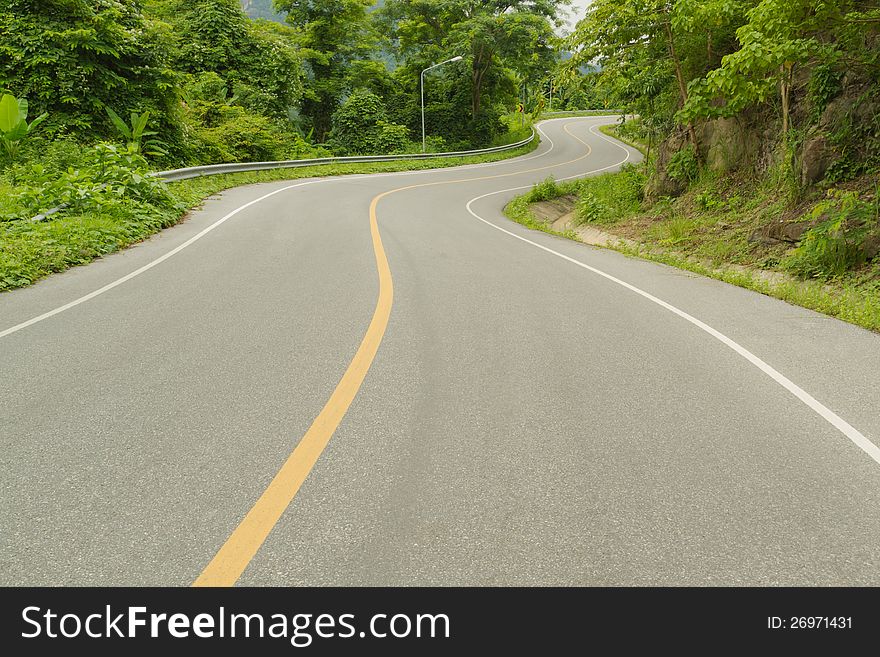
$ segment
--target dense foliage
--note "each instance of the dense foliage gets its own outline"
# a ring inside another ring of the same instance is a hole
[[[226,162],[271,160],[421,150],[418,75],[432,57],[460,47],[477,54],[473,64],[480,73],[473,86],[465,68],[439,71],[431,76],[428,149],[467,148],[522,136],[522,128],[501,119],[517,99],[513,75],[530,70],[529,35],[548,35],[555,2],[513,3],[509,12],[461,2],[448,13],[446,0],[419,3],[444,18],[449,40],[437,33],[437,49],[402,51],[395,32],[397,23],[367,0],[250,1],[234,0],[0,0],[0,290],[25,284],[40,275],[90,259],[141,238],[178,219],[182,211],[177,198],[149,172],[179,166]],[[497,20],[500,30],[475,30],[476,18]],[[245,9],[277,20],[251,20]]]
[[[573,81],[590,80],[597,96],[640,116],[623,128],[648,146],[650,174],[646,187],[650,202],[663,203],[680,196],[685,213],[692,196],[708,203],[701,210],[720,212],[717,176],[737,173],[749,178],[755,205],[769,208],[749,217],[751,242],[743,249],[758,252],[763,244],[787,243],[785,237],[772,238],[770,226],[796,222],[799,247],[793,255],[768,257],[774,267],[784,261],[786,270],[807,277],[836,277],[847,271],[869,270],[880,243],[880,218],[876,209],[880,179],[880,2],[872,0],[595,0],[567,43],[574,56],[561,67],[563,77]],[[599,69],[583,77],[583,67],[590,65]]]
[[[552,29],[561,0],[486,3],[469,0],[392,0],[377,5],[370,0],[259,0],[4,0],[0,12],[0,89],[29,104],[32,116],[48,115],[38,137],[23,141],[23,158],[37,158],[54,138],[70,139],[86,147],[107,138],[133,141],[120,130],[118,118],[147,117],[155,146],[142,152],[157,167],[253,159],[275,159],[323,154],[330,147],[342,154],[418,149],[421,124],[419,79],[422,68],[462,52],[463,62],[430,73],[426,82],[428,135],[431,148],[475,148],[501,139],[508,127],[500,118],[515,106],[525,82],[546,76],[553,64]],[[368,92],[382,107],[371,117],[351,117]],[[275,20],[252,20],[245,10],[254,16],[267,16]]]
[[[54,133],[109,134],[110,122],[103,108],[110,105],[123,114],[129,109],[152,110],[157,117],[173,116],[176,106],[174,71],[170,67],[170,47],[161,27],[146,14],[141,0],[4,0],[5,7],[0,12],[0,87],[28,100],[36,113],[48,112],[47,130]]]
[[[694,124],[715,118],[771,116],[778,135],[787,137],[793,129],[806,130],[819,123],[827,104],[849,87],[858,87],[863,94],[877,94],[880,77],[880,7],[877,2],[808,0],[595,0],[569,40],[574,56],[564,67],[568,77],[578,77],[578,65],[598,62],[603,68],[594,78],[596,85],[613,98],[613,102],[641,115],[645,136],[652,140],[664,139],[677,130],[687,130],[691,147],[699,154],[707,148]],[[876,135],[877,107],[861,114],[871,128],[849,144],[873,140],[874,153],[862,153],[865,165],[880,164],[880,141]],[[813,106],[798,116],[795,105],[802,101]]]

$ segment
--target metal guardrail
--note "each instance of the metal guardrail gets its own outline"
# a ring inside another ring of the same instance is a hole
[[[154,175],[167,182],[175,182],[204,176],[275,169],[294,168],[330,164],[360,163],[415,160],[458,157],[487,154],[517,149],[530,143],[535,139],[536,134],[533,128],[531,136],[518,142],[490,148],[451,152],[363,156],[334,157],[279,161],[206,165],[159,172]]]
[[[535,139],[536,133],[533,127],[531,136],[517,142],[500,146],[465,151],[387,155],[334,157],[277,161],[207,165],[157,172],[149,174],[166,182],[176,182],[205,176],[276,169],[294,168],[330,164],[361,163],[460,157],[495,153],[516,149],[529,144]],[[67,207],[62,205],[43,212],[30,219],[31,222],[43,221]]]

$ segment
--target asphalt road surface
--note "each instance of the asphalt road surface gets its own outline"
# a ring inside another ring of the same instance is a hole
[[[566,119],[543,122],[544,139],[535,153],[505,162],[443,170],[273,183],[237,188],[209,201],[186,222],[122,253],[0,297],[0,584],[11,585],[468,585],[880,585],[880,335],[723,283],[532,231],[502,217],[506,201],[551,174],[560,179],[614,169],[639,154],[602,135],[596,127],[613,119]]]

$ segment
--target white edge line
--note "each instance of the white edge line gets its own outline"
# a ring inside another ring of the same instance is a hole
[[[533,185],[526,185],[481,195],[470,200],[466,206],[467,211],[475,218],[497,230],[596,274],[633,292],[677,315],[710,335],[737,353],[771,378],[838,430],[880,465],[880,448],[842,418],[828,408],[803,389],[753,353],[719,331],[684,311],[645,291],[607,273],[508,230],[489,221],[475,213],[471,207],[473,203],[481,199],[494,195],[528,188]],[[629,159],[631,151],[598,133],[591,128],[590,132],[617,145],[627,152],[627,157],[617,164],[558,179],[563,180],[585,176],[619,166]]]
[[[102,287],[61,306],[1,331],[0,338],[10,335],[86,302],[134,278],[160,264],[186,248],[242,211],[275,195],[294,188],[324,182],[353,179],[363,177],[382,177],[431,173],[446,169],[456,170],[503,165],[511,160],[501,160],[499,161],[474,165],[404,172],[391,172],[379,174],[360,174],[319,178],[290,185],[274,190],[235,209],[170,251],[124,276]],[[570,120],[577,117],[564,117],[557,119],[550,119],[535,126],[537,131],[549,142],[550,147],[545,151],[516,161],[521,162],[547,156],[554,148],[555,144],[541,129],[540,124],[550,121]]]
[[[270,197],[293,188],[318,182],[323,180],[313,180],[283,187],[273,191],[247,203],[235,209],[170,251],[124,276],[92,292],[54,309],[21,323],[0,332],[1,338],[49,318],[92,299],[134,278],[160,264],[186,248],[242,211]]]

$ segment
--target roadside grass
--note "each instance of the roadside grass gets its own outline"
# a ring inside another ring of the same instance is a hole
[[[141,206],[122,203],[103,208],[99,211],[79,214],[64,211],[40,223],[23,220],[0,221],[0,292],[29,285],[48,275],[87,263],[141,241],[161,230],[177,223],[207,198],[229,188],[250,184],[307,178],[371,173],[407,171],[450,167],[493,162],[520,156],[536,149],[540,141],[537,137],[532,143],[512,151],[453,158],[434,158],[415,161],[333,164],[299,168],[237,173],[203,177],[169,184],[168,189],[179,205],[177,210],[145,209]],[[21,209],[14,201],[14,186],[0,178],[0,218],[13,215]]]
[[[554,230],[549,224],[537,220],[531,210],[530,205],[535,202],[562,195],[562,193],[544,199],[543,194],[551,193],[551,191],[560,192],[573,187],[571,181],[559,184],[551,178],[536,186],[536,189],[543,185],[542,190],[535,193],[534,189],[528,193],[516,197],[505,207],[504,212],[511,219],[531,229],[574,240],[578,239],[576,232],[572,230],[562,231]]]
[[[673,252],[659,252],[644,246],[633,248],[621,243],[612,248],[627,255],[657,262],[719,280],[748,289],[843,320],[869,330],[880,332],[880,291],[861,288],[847,281],[828,283],[810,280],[789,280],[777,282],[762,278],[759,271],[733,270],[711,265]]]
[[[577,224],[613,224],[625,220],[641,210],[645,177],[641,168],[631,165],[624,165],[618,173],[607,173],[577,181],[579,197],[575,216]]]
[[[625,254],[666,264],[743,287],[844,320],[870,330],[880,332],[880,256],[841,275],[825,275],[804,279],[793,276],[786,266],[794,250],[794,243],[778,240],[763,240],[755,236],[781,220],[802,221],[823,197],[817,192],[808,195],[795,207],[775,189],[772,180],[758,181],[746,174],[702,175],[683,196],[676,199],[663,198],[651,204],[633,195],[637,180],[632,170],[557,184],[546,181],[511,201],[505,210],[508,217],[528,227],[549,232],[530,210],[530,204],[574,193],[578,198],[576,214],[577,224],[598,225],[614,235],[635,242],[637,247],[622,242],[610,247]],[[561,235],[578,241],[577,231],[568,231]],[[632,167],[641,176],[644,168]],[[870,189],[871,181],[861,185]]]
[[[617,125],[608,124],[599,126],[599,130],[604,134],[624,143],[631,147],[640,151],[643,155],[647,155],[647,145],[639,141],[630,138],[621,134]]]

